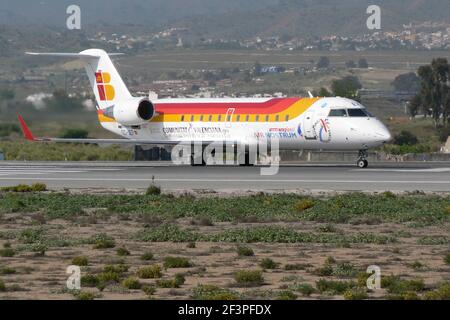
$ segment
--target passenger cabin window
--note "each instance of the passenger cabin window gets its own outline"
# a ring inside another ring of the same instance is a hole
[[[193,122],[194,120],[194,115],[191,115],[190,121]]]
[[[205,116],[201,115],[200,120],[200,122],[203,122],[203,117]]]
[[[286,115],[285,120],[285,121],[289,121],[289,115]]]
[[[220,114],[218,117],[218,118],[219,123],[222,119],[222,116]]]
[[[235,121],[240,122],[240,115],[237,115],[237,120]]]
[[[248,114],[246,117],[246,122],[249,122],[250,116]]]
[[[209,115],[209,122],[212,122],[212,115]]]
[[[369,117],[363,109],[348,109],[347,112],[348,110],[349,117]]]
[[[276,115],[276,117],[275,121],[278,122],[279,122],[279,115]]]
[[[181,117],[181,122],[184,122],[185,118],[185,117],[183,114]]]
[[[258,122],[259,120],[259,115],[257,115],[255,121]]]
[[[332,109],[331,111],[330,109],[329,117],[347,117],[347,113],[346,109]]]
[[[266,122],[269,122],[269,116],[267,115],[265,119]]]

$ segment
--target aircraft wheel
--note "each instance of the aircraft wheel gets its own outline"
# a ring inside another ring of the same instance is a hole
[[[360,168],[367,168],[368,166],[368,161],[364,159],[359,159],[357,162],[357,166]]]

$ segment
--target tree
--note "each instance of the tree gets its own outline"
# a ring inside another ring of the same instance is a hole
[[[356,68],[356,64],[353,60],[349,60],[348,62],[347,60],[345,64],[346,68],[350,69],[355,68]]]
[[[369,67],[369,65],[366,59],[365,58],[361,58],[360,60],[359,58],[358,67],[364,69],[370,68]]]
[[[358,90],[362,88],[362,86],[358,78],[354,76],[348,76],[338,80],[333,80],[331,87],[334,95],[337,96],[344,97],[352,99],[359,100],[358,91]]]
[[[418,114],[421,109],[423,110],[423,107],[421,98],[419,95],[415,95],[410,101],[408,107],[408,111],[411,117],[413,118]]]
[[[63,90],[56,90],[51,98],[44,99],[44,101],[47,106],[47,108],[53,111],[67,111],[65,112],[78,111],[83,109],[82,101],[77,98],[71,97]]]
[[[322,56],[319,60],[317,64],[317,68],[320,69],[325,69],[329,67],[330,65],[330,61],[328,57]]]
[[[430,108],[428,110],[424,110],[426,114],[430,114],[433,118],[436,127],[441,125],[445,126],[449,123],[450,109],[450,89],[448,84],[450,75],[450,66],[447,59],[443,58],[432,59],[432,64],[419,67],[418,74],[421,80],[421,89],[416,98],[421,100],[423,105],[427,104]]]
[[[328,97],[332,96],[332,93],[327,90],[326,88],[322,87],[318,92],[314,91],[313,94],[314,96],[323,97]]]
[[[420,89],[420,78],[413,72],[409,72],[411,73],[402,74],[396,77],[392,83],[391,84],[395,89],[397,91],[418,92]]]
[[[416,136],[410,132],[405,130],[402,130],[399,134],[394,137],[393,142],[394,144],[399,145],[414,145],[418,143],[418,140]]]

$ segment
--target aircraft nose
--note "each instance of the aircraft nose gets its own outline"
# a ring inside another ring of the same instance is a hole
[[[379,141],[383,141],[381,142],[386,143],[392,140],[392,136],[388,129],[386,128],[381,129],[383,130],[378,130],[376,133],[376,139]]]

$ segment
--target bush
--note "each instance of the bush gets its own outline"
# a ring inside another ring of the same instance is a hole
[[[166,269],[169,268],[187,268],[191,267],[191,263],[190,262],[187,258],[179,257],[166,257],[164,260],[164,266]]]
[[[2,187],[0,190],[6,192],[16,192],[20,193],[35,192],[42,192],[47,190],[47,186],[45,184],[39,183],[35,183],[31,185],[28,185],[22,184],[14,186]]]
[[[16,272],[16,270],[10,267],[2,267],[4,268],[0,268],[0,274],[4,275],[8,275],[15,274]]]
[[[121,247],[117,249],[116,252],[118,256],[129,256],[130,254],[130,252],[126,249],[127,248]]]
[[[199,285],[193,289],[193,298],[197,300],[239,300],[239,295],[232,291],[225,289],[220,288],[214,285]]]
[[[291,291],[289,290],[285,290],[287,291],[282,291],[278,293],[278,295],[277,299],[280,300],[296,300],[297,298],[297,296]]]
[[[321,279],[317,281],[316,280],[316,284],[317,290],[321,293],[330,293],[334,295],[337,294],[342,294],[346,291],[350,289],[355,287],[357,285],[353,282],[340,281],[336,281]]]
[[[161,193],[161,188],[153,184],[149,186],[146,191],[146,195],[160,195]]]
[[[142,286],[142,291],[149,296],[150,296],[156,293],[156,288],[154,286],[144,285],[146,286]]]
[[[193,225],[202,226],[213,226],[214,224],[210,218],[209,217],[205,217],[199,216],[201,217],[196,217],[191,220],[191,224]]]
[[[122,286],[128,289],[135,290],[141,289],[142,286],[138,279],[134,277],[130,277],[122,281]]]
[[[153,253],[149,252],[145,252],[141,257],[141,260],[146,261],[152,260],[154,256]]]
[[[261,261],[260,266],[264,269],[276,269],[278,264],[271,259],[269,258],[265,258]]]
[[[137,276],[142,279],[146,279],[161,278],[162,276],[161,267],[158,265],[152,265],[150,266],[144,267],[138,270],[137,272]]]
[[[79,257],[74,257],[72,260],[72,265],[81,266],[87,266],[89,262],[87,257],[85,256],[77,256]]]
[[[255,286],[263,285],[264,279],[261,271],[257,270],[242,270],[237,272],[236,272],[234,276],[235,281],[240,285],[248,287]]]
[[[309,264],[302,264],[296,263],[298,264],[286,264],[284,268],[286,271],[299,270],[304,270],[309,267],[311,267],[311,265]]]
[[[450,300],[450,282],[448,282],[441,284],[436,290],[432,291],[430,291],[424,294],[424,299],[429,300]]]
[[[254,250],[253,252],[252,248],[244,246],[238,246],[237,248],[237,252],[238,256],[253,256],[254,254]]]
[[[175,279],[169,279],[159,280],[156,282],[159,287],[164,288],[178,288],[185,283],[185,279],[184,275],[180,274],[176,274],[174,278]]]
[[[295,290],[299,292],[303,295],[305,296],[309,296],[314,293],[315,293],[316,290],[315,289],[312,285],[305,283],[303,284],[299,284],[295,286]]]
[[[403,145],[416,145],[418,142],[418,140],[416,136],[410,132],[405,130],[402,130],[399,134],[394,136],[393,142],[394,144],[402,146]]]
[[[117,273],[122,275],[122,274],[127,272],[129,268],[127,265],[121,264],[118,264],[114,265],[106,265],[103,270],[105,272],[112,272]]]
[[[97,277],[99,284],[117,283],[119,282],[122,275],[121,273],[112,271],[105,271],[97,275]]]
[[[94,245],[93,249],[103,249],[114,248],[115,246],[115,240],[109,236],[105,234],[99,234],[94,237],[92,241],[93,241]]]
[[[422,291],[425,289],[425,285],[423,279],[404,280],[397,276],[386,276],[382,278],[381,283],[382,288],[386,288],[390,294],[403,294],[410,291],[415,292]]]
[[[445,264],[446,264],[450,265],[450,253],[444,256],[444,260]]]
[[[79,292],[74,293],[74,297],[78,300],[94,300],[96,297],[95,293],[83,291],[79,291]]]
[[[15,254],[15,250],[11,248],[3,248],[5,249],[0,249],[0,257],[13,257]]]
[[[89,132],[87,130],[77,128],[79,129],[66,129],[60,136],[60,138],[71,139],[84,139],[88,138],[88,136]]]
[[[300,213],[304,211],[313,207],[314,205],[314,201],[310,199],[304,199],[299,201],[295,204],[295,208],[296,212]]]
[[[81,286],[84,287],[95,287],[99,284],[99,280],[97,276],[92,274],[88,274],[81,277]]]
[[[351,288],[353,289],[346,290],[344,293],[344,298],[347,300],[363,300],[368,298],[368,296],[366,290],[362,288]]]

